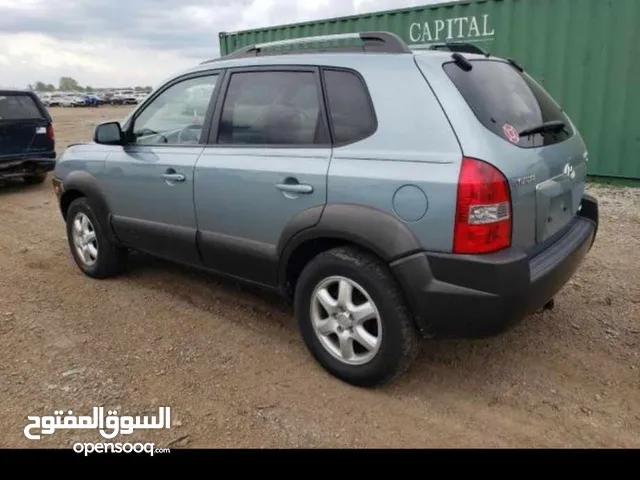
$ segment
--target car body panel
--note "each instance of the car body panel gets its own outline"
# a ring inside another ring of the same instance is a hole
[[[197,263],[199,258],[195,244],[197,226],[193,200],[194,174],[194,166],[202,151],[202,146],[178,146],[172,147],[135,145],[126,147],[114,146],[108,154],[101,177],[101,183],[113,217],[112,221],[115,232],[122,242],[132,247],[163,256],[176,256],[177,259]],[[166,174],[179,174],[184,176],[184,181],[173,182],[162,176]]]
[[[323,207],[327,199],[326,182],[331,153],[331,148],[296,148],[270,149],[267,154],[263,149],[235,147],[228,148],[220,147],[206,147],[197,164],[194,197],[201,243],[200,247],[205,265],[219,271],[269,285],[275,285],[277,278],[277,245],[283,230],[300,213],[308,210],[316,212],[314,222],[320,220],[321,210],[313,207]],[[310,193],[292,193],[280,190],[277,186],[295,178],[300,184],[309,186],[314,190]]]
[[[404,221],[425,249],[436,251],[451,251],[453,240],[453,225],[451,220],[455,212],[456,186],[462,154],[458,141],[440,105],[415,65],[411,56],[399,56],[392,59],[381,57],[344,62],[352,65],[364,78],[376,112],[377,128],[372,136],[351,144],[334,148],[328,182],[328,203],[366,205],[388,213]],[[415,203],[415,212],[401,206],[403,196]],[[389,84],[397,77],[404,87],[390,91]]]

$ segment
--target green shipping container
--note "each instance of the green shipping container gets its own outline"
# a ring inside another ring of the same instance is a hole
[[[589,174],[599,176],[640,179],[640,0],[478,0],[425,6],[252,30],[220,34],[220,53],[224,55],[251,44],[310,36],[367,31],[388,31],[399,34],[411,47],[451,41],[472,43],[497,56],[514,58],[547,89],[568,113],[580,130],[589,148]]]

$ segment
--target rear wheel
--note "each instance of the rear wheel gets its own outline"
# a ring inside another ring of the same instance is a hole
[[[38,174],[28,175],[23,177],[23,179],[26,184],[40,184],[44,182],[48,174],[44,173],[40,173]]]
[[[123,268],[127,251],[111,242],[97,216],[90,202],[85,196],[74,200],[69,207],[67,215],[67,234],[69,246],[74,259],[79,268],[88,276],[99,279],[113,276],[119,273]]]
[[[334,249],[320,254],[305,267],[298,281],[295,296],[295,311],[300,330],[306,345],[318,363],[330,373],[341,380],[357,386],[372,387],[389,383],[408,369],[416,357],[419,341],[410,313],[399,286],[385,264],[372,255],[354,248],[349,247]]]

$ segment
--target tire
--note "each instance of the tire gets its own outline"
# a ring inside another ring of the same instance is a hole
[[[419,338],[409,309],[399,285],[386,265],[375,256],[352,247],[341,247],[319,254],[303,269],[296,286],[294,297],[295,314],[303,340],[314,358],[330,374],[354,386],[369,388],[389,384],[408,369],[417,357]],[[314,322],[315,319],[328,317],[328,310],[321,306],[315,293],[326,287],[332,302],[325,296],[325,303],[335,308],[341,283],[352,286],[352,292],[357,292],[353,297],[352,305],[362,306],[365,301],[373,304],[373,308],[368,308],[373,318],[358,326],[357,315],[350,318],[340,314],[322,322]],[[345,361],[339,344],[353,345],[343,351],[350,356]],[[353,340],[339,342],[338,335]],[[322,327],[325,334],[318,333]],[[368,335],[363,335],[363,328]],[[367,343],[369,348],[362,348]]]
[[[47,174],[45,173],[42,173],[38,174],[30,175],[23,177],[23,179],[25,183],[30,185],[41,184],[46,180]]]
[[[77,265],[87,276],[97,279],[102,279],[114,276],[122,271],[126,260],[127,250],[112,243],[106,234],[105,230],[94,210],[89,199],[82,197],[74,200],[69,207],[66,220],[68,244],[72,255]],[[76,220],[80,224],[84,237],[76,246],[76,238],[74,234]],[[81,256],[80,250],[85,250],[85,257]],[[98,252],[94,255],[93,251]]]

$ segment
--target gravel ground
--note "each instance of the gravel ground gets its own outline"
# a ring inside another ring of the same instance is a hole
[[[38,441],[25,438],[26,415],[50,415],[58,408],[88,415],[95,405],[117,410],[122,415],[155,414],[159,406],[171,406],[173,426],[169,429],[139,431],[113,441],[150,442],[163,447],[640,447],[640,189],[594,186],[588,188],[601,202],[602,225],[597,243],[571,283],[558,295],[555,311],[536,314],[507,334],[485,341],[425,341],[416,365],[393,386],[373,391],[357,389],[332,378],[313,362],[299,336],[290,311],[273,298],[139,254],[132,257],[128,274],[106,281],[89,280],[73,265],[50,181],[31,187],[15,182],[0,189],[0,447],[69,447],[77,441],[108,441],[88,430],[61,430]],[[53,109],[59,146],[89,139],[97,122],[126,116],[126,108]]]

